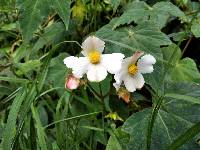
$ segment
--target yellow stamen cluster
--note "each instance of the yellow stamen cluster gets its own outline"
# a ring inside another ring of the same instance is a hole
[[[128,73],[132,75],[135,75],[137,73],[138,69],[136,65],[135,64],[131,64],[128,68]]]
[[[92,51],[88,54],[88,57],[90,61],[92,64],[96,64],[100,62],[101,53],[96,50]]]

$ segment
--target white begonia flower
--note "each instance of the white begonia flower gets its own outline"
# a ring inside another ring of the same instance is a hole
[[[153,72],[153,64],[157,63],[156,62],[156,59],[151,55],[149,54],[142,56],[143,54],[144,53],[140,51],[136,51],[134,55],[123,60],[122,65],[122,67],[114,76],[116,83],[113,84],[117,91],[118,91],[122,83],[123,82],[126,88],[129,92],[133,92],[137,90],[135,89],[141,89],[144,85],[145,82],[142,74],[150,73]]]
[[[124,57],[124,55],[120,53],[104,54],[102,54],[103,51],[105,46],[105,42],[98,38],[94,36],[89,36],[82,44],[81,48],[83,49],[82,54],[86,57],[77,57],[71,56],[64,59],[64,63],[68,68],[72,68],[72,72],[74,76],[78,78],[82,78],[84,74],[87,74],[87,77],[89,81],[94,82],[99,82],[105,79],[107,75],[107,72],[114,74],[118,72],[121,68],[121,64]]]

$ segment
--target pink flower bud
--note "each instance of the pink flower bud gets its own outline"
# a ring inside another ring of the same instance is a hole
[[[77,79],[74,75],[70,74],[71,75],[68,75],[67,79],[66,77],[65,88],[68,89],[73,90],[78,88],[80,81],[78,77]]]

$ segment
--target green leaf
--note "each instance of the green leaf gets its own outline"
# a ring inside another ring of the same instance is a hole
[[[0,76],[0,80],[4,81],[13,82],[19,83],[26,84],[30,81],[29,80],[20,78],[12,77],[6,77]]]
[[[150,8],[146,3],[142,1],[141,2],[139,1],[135,1],[137,2],[133,1],[135,2],[130,3],[127,8],[126,8],[124,12],[119,18],[114,25],[113,29],[114,28],[115,28],[119,26],[120,25],[129,24],[134,21],[135,23],[139,23],[140,21],[147,20],[148,18],[149,12],[149,8]]]
[[[53,85],[53,87],[63,87],[62,91],[64,90],[65,79],[67,76],[68,69],[67,68],[63,62],[64,58],[65,58],[69,55],[66,53],[60,53],[62,54],[58,54],[60,55],[52,59],[51,60],[49,68],[49,73],[48,71],[47,80],[45,80]],[[59,93],[61,94],[64,93],[60,91],[62,89],[59,89]]]
[[[193,59],[187,58],[180,59],[181,57],[181,50],[174,44],[162,49],[164,60],[168,61],[168,63],[166,64],[169,69],[168,72],[168,77],[170,80],[177,81],[186,81],[199,82],[200,76],[200,74],[196,66],[196,64]]]
[[[24,63],[18,63],[14,65],[20,70],[18,70],[15,72],[19,75],[20,75],[24,74],[30,71],[37,70],[35,69],[39,68],[40,65],[41,67],[41,62],[38,60],[30,60]]]
[[[173,38],[173,40],[177,42],[187,40],[190,36],[190,32],[188,31],[179,31],[181,32],[177,32],[169,34],[168,36]]]
[[[122,130],[130,135],[130,140],[127,145],[127,149],[147,149],[149,148],[154,150],[158,149],[164,149],[173,143],[174,139],[175,140],[184,133],[196,123],[200,121],[200,113],[199,115],[200,107],[199,101],[200,97],[200,85],[184,82],[186,83],[178,82],[167,82],[164,87],[165,93],[173,93],[177,96],[172,95],[168,97],[161,97],[161,101],[159,102],[156,96],[153,100],[153,108],[147,108],[142,111],[135,113],[130,117],[128,119],[123,125]],[[196,145],[195,140],[191,138],[185,139],[182,146],[183,149],[198,149],[198,145]],[[179,100],[181,99],[185,99],[185,101]],[[158,103],[160,103],[160,107],[159,107]]]
[[[182,145],[184,143],[191,139],[196,135],[199,133],[200,133],[200,122],[198,122],[198,123],[194,125],[179,137],[169,146],[169,149],[175,150],[176,149]]]
[[[37,77],[34,82],[30,85],[27,92],[28,94],[26,98],[26,100],[23,104],[20,112],[19,127],[16,135],[15,138],[14,142],[15,142],[17,138],[20,134],[22,130],[21,130],[24,124],[24,121],[26,116],[30,109],[31,105],[36,98],[37,94],[40,93],[43,87],[46,80],[48,70],[49,66],[50,60],[55,49],[53,48],[49,53],[49,54],[46,59],[44,63],[44,65],[42,69],[44,69],[40,72],[42,73],[38,73]]]
[[[185,18],[185,14],[176,6],[170,2],[159,2],[157,3],[153,6],[151,11],[150,14],[150,20],[151,20],[159,25],[160,28],[164,27],[168,21],[171,16],[178,17],[181,19],[184,19]]]
[[[71,0],[52,0],[52,6],[57,13],[58,13],[65,25],[66,29],[67,31],[68,29],[69,21],[71,12],[70,8],[71,2]]]
[[[165,110],[176,115],[181,117],[184,118],[184,119],[194,123],[198,122],[200,119],[200,113],[199,115],[200,107],[200,103],[199,105],[200,97],[200,85],[198,84],[191,83],[185,82],[167,82],[165,85],[165,94],[173,94],[173,96],[169,97],[166,96],[164,99],[163,106]],[[178,97],[178,95],[181,95],[181,97]],[[175,93],[176,96],[174,96]]]
[[[195,103],[200,104],[200,100],[197,98],[196,98],[189,96],[179,94],[173,93],[167,93],[166,92],[165,97],[168,97],[178,99],[185,101],[191,102]]]
[[[184,18],[185,16],[183,12],[177,7],[170,2],[159,2],[154,5],[153,6],[153,7],[148,6],[145,2],[135,1],[131,2],[133,3],[128,4],[128,6],[127,8],[120,18],[119,18],[114,26],[114,28],[118,27],[119,25],[128,24],[129,24],[134,21],[136,23],[140,23],[141,21],[145,21],[149,20],[155,23],[161,28],[165,26],[170,16],[176,16],[174,17]]]
[[[106,150],[124,150],[126,149],[126,145],[129,141],[129,137],[128,134],[122,131],[121,128],[116,129],[113,133],[113,130],[111,133],[111,131],[109,132],[111,135],[108,141],[108,143],[106,147]]]
[[[39,115],[37,111],[33,105],[31,105],[31,109],[32,111],[33,117],[36,123],[35,125],[37,129],[37,134],[40,147],[42,150],[47,150],[47,144],[46,146],[45,136],[46,136],[44,131],[44,127],[43,129],[39,116]]]
[[[110,0],[110,3],[112,7],[114,12],[116,12],[116,11],[120,4],[121,0]]]
[[[192,123],[177,116],[173,114],[165,112],[166,111],[160,110],[159,110],[155,119],[155,121],[153,125],[153,129],[151,138],[151,142],[150,149],[155,150],[160,149],[164,149],[168,146],[177,138],[193,125]],[[152,109],[145,109],[145,110],[134,114],[127,120],[123,126],[122,130],[129,134],[130,134],[130,140],[128,144],[127,145],[127,149],[135,150],[142,149],[147,149],[147,133],[149,125],[149,120],[151,115]],[[186,149],[190,148],[197,149],[197,145],[195,145],[195,141],[192,141],[188,143],[182,146],[182,147]]]
[[[152,73],[148,74],[144,74],[145,83],[151,86],[151,87],[155,92],[158,95],[163,95],[164,93],[164,81],[165,71],[163,66],[163,62],[162,59],[157,59],[156,62],[157,60],[156,64],[153,65],[154,71]]]
[[[13,141],[14,136],[15,138],[16,130],[16,124],[17,118],[22,102],[25,100],[26,96],[26,90],[27,89],[23,88],[19,90],[11,106],[7,121],[3,134],[3,149],[8,150],[10,150],[12,147]]]
[[[45,18],[48,16],[49,10],[48,0],[17,0],[17,8],[18,8],[20,13],[19,17],[19,21],[20,27],[25,44],[26,43],[28,43],[32,37],[33,33],[37,30],[38,26],[40,25],[44,18]]]
[[[191,28],[191,30],[195,37],[198,38],[200,37],[200,18],[199,20],[195,19],[197,20],[193,21]]]
[[[30,50],[25,44],[21,44],[12,55],[12,59],[14,63],[16,63],[20,62],[20,60],[26,56],[27,56],[30,51]]]
[[[126,149],[136,150],[140,149],[144,149],[145,150],[147,146],[147,134],[148,124],[151,113],[151,109],[146,109],[142,111],[134,113],[133,115],[129,117],[122,127],[122,131],[123,131],[129,134],[130,136],[130,140],[126,147],[128,148]]]
[[[32,50],[33,52],[34,53],[45,45],[55,44],[59,42],[57,41],[60,41],[61,37],[63,37],[63,34],[65,30],[63,23],[59,22],[56,22],[49,26],[44,29],[44,32],[39,38],[35,44]]]
[[[117,20],[113,19],[110,23],[101,28],[96,34],[99,37],[103,39],[111,45],[107,45],[107,49],[111,52],[120,52],[125,54],[129,56],[133,54],[134,51],[139,49],[147,53],[149,53],[156,57],[161,57],[160,46],[163,45],[169,45],[171,42],[167,36],[159,30],[157,26],[154,24],[150,22],[143,22],[135,27],[129,27],[119,28],[115,30],[112,30],[113,27]]]

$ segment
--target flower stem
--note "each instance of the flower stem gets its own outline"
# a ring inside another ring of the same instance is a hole
[[[96,96],[101,100],[102,100],[101,95],[96,91],[95,90],[89,83],[87,84],[89,88],[95,96]]]
[[[185,52],[191,41],[193,37],[192,35],[187,42],[182,52],[182,57]]]

